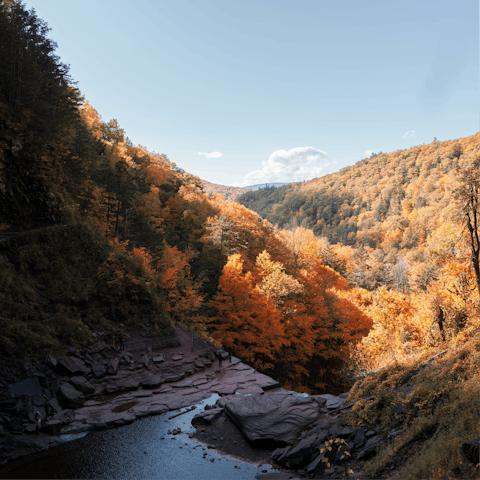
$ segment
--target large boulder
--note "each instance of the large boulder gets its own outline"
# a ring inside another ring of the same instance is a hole
[[[75,376],[70,378],[70,382],[76,389],[85,394],[89,394],[94,393],[95,389],[95,388],[85,377],[81,376]]]
[[[95,378],[99,379],[103,378],[106,374],[107,371],[106,370],[105,366],[101,364],[97,365],[94,365],[92,368],[92,373]]]
[[[59,398],[62,405],[68,408],[77,408],[82,406],[85,400],[85,398],[83,394],[68,383],[64,383],[59,387],[58,394]]]
[[[90,373],[90,368],[86,365],[84,361],[75,357],[71,356],[61,360],[57,364],[57,369],[64,373],[68,375],[85,375]]]
[[[310,397],[301,397],[293,395],[272,393],[267,395],[258,395],[230,397],[225,403],[225,410],[247,439],[252,442],[261,441],[268,441],[281,442],[287,444],[293,444],[302,430],[317,419],[319,412],[318,404]]]

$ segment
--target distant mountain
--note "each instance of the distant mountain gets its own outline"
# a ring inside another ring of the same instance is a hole
[[[274,187],[279,187],[290,184],[292,182],[287,182],[283,183],[279,182],[281,183],[273,183],[257,184],[249,186],[242,187],[242,188],[250,190],[257,190]]]
[[[247,192],[248,192],[248,187],[245,188],[241,187],[234,187],[221,185],[208,182],[204,180],[205,186],[204,191],[210,194],[219,194],[223,196],[225,200],[229,202],[234,200],[238,197]]]

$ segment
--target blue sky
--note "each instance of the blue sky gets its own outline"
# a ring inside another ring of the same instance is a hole
[[[479,0],[403,0],[288,0],[99,0],[26,0],[26,4],[51,26],[50,37],[58,43],[57,55],[67,64],[82,93],[106,121],[115,117],[133,143],[164,154],[181,168],[205,180],[226,185],[248,185],[253,183],[303,181],[329,173],[353,164],[375,152],[389,152],[433,141],[458,138],[476,134],[479,128]]]

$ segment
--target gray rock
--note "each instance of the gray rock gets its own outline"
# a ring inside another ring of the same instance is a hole
[[[73,422],[75,418],[75,415],[72,409],[63,409],[53,415],[53,419],[61,420],[62,424],[67,424]]]
[[[58,391],[59,395],[61,404],[66,407],[71,408],[77,408],[83,405],[85,398],[83,394],[71,385],[67,383],[61,385]]]
[[[309,461],[316,443],[317,437],[316,435],[312,435],[303,439],[296,445],[290,449],[286,458],[289,464],[294,467],[297,467]]]
[[[130,377],[119,379],[105,387],[105,392],[108,394],[116,393],[133,390],[137,389],[140,385],[141,381],[139,377],[134,376],[130,376]]]
[[[314,476],[318,476],[324,474],[327,467],[326,466],[326,462],[322,462],[323,457],[327,456],[328,451],[329,450],[325,449],[314,458],[307,467],[307,472],[311,477]]]
[[[149,358],[147,354],[144,354],[142,357],[140,362],[147,368],[148,368],[149,364]]]
[[[161,376],[152,374],[148,374],[142,381],[141,384],[143,388],[156,388],[160,386],[162,382]]]
[[[101,365],[94,365],[92,368],[92,373],[95,378],[99,379],[103,378],[106,374],[106,371],[105,366]]]
[[[214,408],[205,411],[199,414],[195,415],[191,421],[192,425],[210,425],[216,421],[222,414],[225,410],[222,408]]]
[[[95,392],[95,388],[85,377],[79,376],[75,376],[70,378],[70,382],[76,389],[85,394],[90,394]]]
[[[316,420],[319,414],[318,404],[310,397],[301,397],[290,395],[272,393],[267,395],[236,396],[230,398],[225,404],[225,409],[227,413],[237,425],[248,440],[252,442],[256,441],[267,440],[292,444],[303,429]]]
[[[86,365],[84,361],[75,357],[71,356],[61,360],[57,364],[57,370],[58,370],[69,375],[85,375],[90,373],[90,368]]]
[[[152,361],[153,359],[154,364],[156,364],[164,362],[164,357],[163,355],[159,355],[161,356],[153,357]]]
[[[183,360],[183,355],[179,354],[175,355],[173,355],[171,359],[174,361],[179,361]]]
[[[61,406],[60,408],[57,398],[50,398],[46,403],[47,415],[53,415],[61,410]]]
[[[119,364],[119,359],[116,357],[115,357],[110,360],[108,365],[107,372],[110,375],[114,375],[117,373]]]
[[[358,450],[362,448],[365,444],[366,440],[365,433],[366,428],[358,427],[356,429],[356,434],[354,440],[355,449]]]
[[[357,455],[357,460],[367,460],[375,455],[377,450],[382,444],[382,439],[378,434],[368,440],[364,447]]]

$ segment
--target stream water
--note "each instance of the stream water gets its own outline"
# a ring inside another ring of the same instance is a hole
[[[277,471],[267,464],[260,467],[210,449],[204,444],[188,436],[194,429],[191,424],[192,417],[203,410],[205,406],[215,404],[219,396],[215,394],[198,404],[194,410],[171,419],[172,415],[188,409],[182,409],[178,412],[168,412],[163,415],[144,418],[125,426],[114,429],[92,432],[77,439],[27,458],[20,462],[15,462],[0,471],[0,478],[19,479],[64,479],[147,480],[253,480],[257,474]],[[166,432],[180,427],[182,434],[172,435]]]

